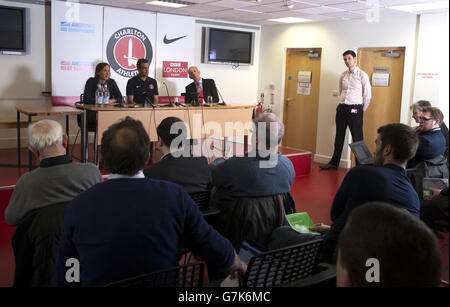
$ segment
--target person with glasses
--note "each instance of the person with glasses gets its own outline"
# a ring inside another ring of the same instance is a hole
[[[416,102],[411,106],[412,114],[412,116],[416,123],[420,124],[420,120],[419,119],[423,112],[424,108],[429,107],[431,107],[431,103],[429,101],[425,100],[420,100]],[[442,133],[446,141],[446,146],[448,152],[449,135],[449,131],[448,128],[445,123],[446,122],[441,122],[440,126],[441,130]],[[418,133],[422,129],[420,125],[414,128]],[[448,153],[446,153],[446,156],[448,160]]]
[[[419,146],[415,155],[408,163],[408,168],[413,167],[419,162],[432,159],[444,154],[446,146],[446,142],[441,130],[440,126],[443,121],[443,114],[440,109],[433,107],[426,107],[418,118],[419,120],[419,129],[417,130],[419,138]]]

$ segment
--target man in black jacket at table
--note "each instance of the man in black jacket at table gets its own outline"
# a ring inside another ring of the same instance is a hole
[[[185,88],[187,97],[197,94],[200,102],[202,100],[206,101],[208,96],[211,96],[213,102],[219,102],[218,92],[215,83],[213,79],[204,79],[200,77],[200,72],[196,66],[191,66],[188,70],[189,76],[194,82],[191,83]],[[187,103],[191,103],[188,100]]]

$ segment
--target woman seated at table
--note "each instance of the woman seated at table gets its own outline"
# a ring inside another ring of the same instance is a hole
[[[92,105],[96,105],[96,91],[99,86],[103,88],[107,88],[109,92],[109,104],[114,105],[118,103],[122,103],[122,95],[115,81],[110,78],[110,65],[107,63],[100,63],[96,65],[95,72],[95,77],[92,77],[87,80],[84,90],[83,99],[82,103]],[[87,123],[89,131],[95,131],[96,123],[96,116],[95,112],[87,111]]]

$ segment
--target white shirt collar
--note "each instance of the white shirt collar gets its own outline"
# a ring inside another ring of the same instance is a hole
[[[131,179],[140,179],[145,178],[145,177],[142,170],[141,170],[135,175],[131,176],[119,174],[111,174],[109,177],[109,179],[120,179],[124,178]]]
[[[357,67],[359,66],[354,66],[356,67],[352,70],[354,71],[350,71],[350,69],[348,69],[348,71],[350,74],[355,73],[357,72],[359,68]]]

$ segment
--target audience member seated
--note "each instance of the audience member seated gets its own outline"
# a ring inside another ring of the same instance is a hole
[[[152,165],[144,170],[144,174],[146,178],[165,180],[181,185],[187,193],[192,193],[208,191],[211,180],[211,173],[206,157],[190,157],[189,152],[183,151],[189,149],[189,143],[186,138],[187,128],[181,119],[174,117],[168,117],[163,120],[157,128],[158,142],[158,146],[163,155],[162,159],[157,163]],[[171,134],[171,129],[174,124],[177,130]]]
[[[440,286],[441,270],[441,259],[440,250],[436,239],[433,234],[424,223],[404,210],[393,207],[389,204],[381,203],[369,203],[361,206],[352,211],[344,228],[339,238],[337,268],[337,286],[342,287],[436,287]]]
[[[252,138],[253,150],[242,157],[234,156],[212,167],[212,184],[214,191],[211,202],[219,208],[233,202],[238,198],[245,197],[258,197],[275,195],[289,192],[295,176],[295,171],[290,160],[279,153],[278,148],[284,133],[284,125],[273,113],[266,113],[254,119],[254,124]]]
[[[449,232],[449,189],[448,187],[442,190],[438,190],[433,188],[429,188],[434,192],[432,198],[421,203],[421,219],[433,230],[438,233],[441,232]]]
[[[420,100],[415,103],[411,106],[413,113],[412,117],[413,117],[416,123],[420,124],[420,117],[422,116],[424,108],[431,107],[431,103],[428,101],[424,100]],[[446,150],[448,151],[449,136],[449,131],[444,121],[442,121],[440,125],[441,131],[446,141]],[[416,127],[415,126],[416,131],[421,129],[420,125]],[[447,153],[446,157],[448,160],[448,152]]]
[[[415,155],[408,163],[408,168],[413,167],[420,162],[433,159],[445,153],[446,142],[441,130],[440,126],[443,121],[443,113],[437,108],[431,107],[427,107],[423,109],[422,115],[419,118],[420,125],[417,131],[419,136],[419,146]]]
[[[141,122],[127,117],[123,120],[110,126],[103,134],[101,145],[101,155],[104,167],[111,175],[107,181],[98,184],[76,197],[68,206],[64,220],[57,262],[58,282],[65,286],[103,286],[112,282],[176,266],[180,259],[180,242],[185,243],[189,249],[208,263],[227,270],[234,276],[238,274],[245,274],[246,266],[240,260],[229,241],[216,232],[204,219],[197,206],[180,186],[169,182],[145,178],[142,170],[149,157],[149,138]],[[72,258],[78,259],[81,269],[79,280],[66,279],[70,269],[76,270],[77,266],[67,267],[65,262]]]
[[[324,242],[321,254],[321,261],[332,262],[338,238],[347,220],[348,216],[353,209],[367,202],[379,201],[389,203],[397,207],[405,209],[413,215],[419,218],[420,202],[418,196],[406,175],[406,163],[415,154],[418,144],[418,137],[412,128],[402,124],[389,124],[379,128],[374,155],[374,166],[356,166],[348,172],[334,198],[331,210],[331,219],[334,223],[330,226],[320,223],[311,229],[324,235]],[[317,238],[313,235],[298,233],[290,227],[285,227],[282,231],[277,230],[273,236],[271,246],[274,248],[301,243],[307,240]]]
[[[67,136],[63,132],[62,126],[58,122],[51,120],[42,120],[29,126],[29,148],[40,162],[40,167],[21,176],[16,185],[5,214],[6,222],[10,225],[19,225],[13,237],[13,248],[16,263],[14,285],[22,287],[39,286],[56,286],[56,278],[54,269],[56,253],[55,239],[59,234],[66,205],[81,192],[103,180],[98,169],[94,164],[73,162],[66,156]]]
[[[109,104],[122,103],[122,95],[115,81],[110,78],[110,65],[107,63],[100,63],[96,65],[95,72],[95,76],[88,79],[85,85],[83,97],[83,104],[94,105],[96,104],[96,90],[100,87],[109,91]],[[91,111],[87,111],[86,117],[87,123],[86,122],[88,131],[95,131],[96,125],[97,124],[96,117],[96,112]],[[80,117],[78,117],[78,123],[80,126]]]

